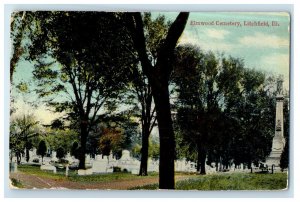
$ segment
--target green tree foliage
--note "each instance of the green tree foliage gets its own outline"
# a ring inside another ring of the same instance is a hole
[[[32,138],[33,138],[39,135],[39,130],[37,126],[38,122],[36,121],[34,116],[30,115],[22,115],[24,116],[17,117],[12,119],[10,126],[10,150],[17,156],[18,162],[19,164],[21,160],[21,154],[23,154],[25,149],[26,162],[27,161],[28,163],[29,159],[29,150],[32,149],[33,144],[32,143]]]
[[[220,99],[220,92],[217,84],[218,80],[219,72],[218,58],[211,52],[203,53],[198,47],[189,45],[177,47],[176,53],[177,57],[173,79],[177,87],[178,99],[177,105],[178,105],[177,121],[179,125],[185,141],[181,141],[181,144],[190,144],[189,149],[186,151],[190,153],[196,152],[198,158],[194,159],[197,163],[197,168],[201,174],[205,174],[205,162],[208,150],[211,149],[211,145],[212,138],[218,130],[215,124],[219,123],[220,111],[219,101]]]
[[[64,123],[63,121],[59,119],[56,119],[52,121],[50,126],[52,130],[53,129],[58,129],[63,130],[65,128]]]
[[[274,134],[275,116],[275,103],[274,88],[275,84],[270,77],[270,80],[261,72],[245,68],[242,72],[242,78],[239,84],[240,85],[239,90],[235,90],[235,96],[229,96],[225,97],[226,108],[225,113],[228,116],[241,128],[234,133],[230,134],[234,136],[231,144],[234,145],[230,153],[233,155],[236,164],[241,163],[246,163],[249,167],[252,162],[257,163],[260,161],[264,161],[270,152],[272,142],[272,138]]]
[[[41,140],[38,146],[37,153],[38,156],[39,154],[42,158],[42,163],[43,161],[43,157],[45,156],[47,149],[46,142],[43,140]]]
[[[159,188],[164,189],[174,189],[174,162],[175,146],[174,133],[172,125],[169,92],[169,83],[170,75],[173,69],[171,62],[174,58],[174,50],[177,44],[177,42],[184,29],[188,19],[189,13],[180,13],[175,20],[170,26],[165,37],[156,39],[161,42],[160,43],[157,54],[157,62],[154,64],[152,63],[147,50],[146,40],[145,25],[143,21],[141,13],[128,13],[125,20],[128,28],[130,30],[135,49],[137,51],[139,59],[140,60],[143,72],[147,77],[151,86],[153,96],[156,109],[160,140],[160,150],[159,179]],[[156,45],[159,42],[155,42]]]
[[[103,129],[116,130],[120,130],[121,132],[120,134],[123,141],[120,147],[117,151],[113,151],[113,155],[118,158],[121,157],[122,149],[131,150],[133,146],[138,141],[138,136],[140,136],[139,125],[136,118],[131,110],[127,110],[120,112],[104,116],[101,117],[101,123],[94,126],[87,140],[87,152],[92,156],[99,154],[103,154],[99,147],[99,142],[103,135]]]
[[[133,145],[131,149],[131,153],[134,158],[139,159],[141,158],[141,148],[142,148],[141,144],[138,143],[141,142],[140,140],[139,142],[137,142]]]
[[[157,160],[159,160],[159,155],[160,147],[159,143],[157,139],[151,136],[149,138],[149,146],[148,157]],[[140,144],[136,143],[132,146],[131,151],[131,153],[134,158],[141,159],[141,152],[142,146]]]
[[[10,127],[10,137],[9,141],[10,153],[10,161],[14,155],[17,157],[17,163],[19,164],[21,161],[21,157],[24,152],[25,145],[24,142],[21,138],[18,138],[22,135],[19,132],[15,131],[15,127],[11,122]]]
[[[27,49],[26,43],[24,42],[30,34],[31,30],[31,26],[33,19],[33,17],[30,12],[23,11],[19,11],[17,12],[13,12],[11,15],[11,21],[10,26],[11,30],[10,31],[10,35],[12,47],[12,53],[10,61],[10,78],[11,84],[13,81],[13,74],[19,61],[23,55],[26,55]]]
[[[201,166],[200,173],[205,174],[205,163],[209,163],[213,161],[223,165],[222,169],[227,167],[233,160],[235,164],[246,163],[249,165],[253,162],[263,161],[268,155],[270,151],[274,126],[275,111],[274,104],[274,84],[272,78],[268,78],[261,72],[245,68],[242,60],[229,57],[217,57],[211,52],[204,53],[196,47],[188,45],[177,48],[177,60],[175,66],[175,72],[173,76],[178,95],[177,110],[177,117],[178,129],[177,142],[180,155],[184,154],[189,156],[200,163]],[[208,162],[204,161],[208,156]],[[197,158],[193,153],[198,154]]]
[[[78,136],[78,132],[74,130],[68,129],[56,129],[46,128],[45,131],[45,139],[49,146],[50,150],[55,151],[60,147],[64,148],[65,152],[71,152],[72,144],[73,146],[74,141],[78,142],[79,140]]]
[[[153,158],[151,159],[155,159],[158,160],[159,159],[159,155],[160,147],[159,143],[153,139],[151,139],[149,145],[149,157]]]
[[[36,79],[38,87],[37,92],[41,98],[45,98],[49,106],[54,107],[57,112],[66,112],[73,121],[74,125],[80,132],[80,145],[81,151],[79,156],[80,162],[79,168],[84,168],[87,138],[93,126],[99,122],[101,117],[99,115],[100,111],[110,112],[114,110],[116,105],[116,99],[120,92],[124,88],[126,81],[125,67],[129,67],[135,62],[130,51],[130,43],[122,22],[116,13],[98,12],[35,12],[35,31],[31,38],[32,44],[30,51],[30,59],[35,61],[36,67],[33,73]]]

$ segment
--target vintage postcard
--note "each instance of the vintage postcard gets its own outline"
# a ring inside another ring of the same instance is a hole
[[[113,12],[71,11],[24,11],[11,12],[10,37],[12,48],[10,58],[10,82],[11,86],[9,148],[9,169],[10,189],[21,189],[156,190],[162,189],[173,190],[271,190],[286,191],[289,187],[288,181],[289,161],[289,121],[290,23],[290,14],[286,12]]]

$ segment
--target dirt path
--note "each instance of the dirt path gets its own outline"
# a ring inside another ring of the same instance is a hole
[[[36,175],[32,174],[27,174],[20,172],[15,173],[10,173],[10,177],[18,180],[21,182],[25,189],[54,189],[98,189],[105,190],[109,189],[114,190],[127,190],[134,187],[141,186],[158,183],[158,176],[154,177],[150,177],[137,179],[130,179],[122,180],[107,182],[77,182],[65,180],[57,180],[46,178],[42,178]],[[181,175],[183,176],[176,176],[175,179],[176,181],[185,179],[190,176]]]

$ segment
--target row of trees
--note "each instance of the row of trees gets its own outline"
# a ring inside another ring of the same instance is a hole
[[[54,120],[50,125],[43,125],[37,121],[35,116],[31,115],[23,115],[21,116],[15,116],[11,118],[10,137],[11,159],[14,154],[17,158],[17,162],[20,163],[23,156],[28,163],[30,159],[29,151],[36,147],[37,151],[37,154],[43,156],[46,154],[43,152],[39,152],[40,144],[44,144],[47,149],[47,155],[55,151],[59,154],[58,158],[63,158],[69,151],[72,156],[78,158],[81,149],[79,144],[80,140],[78,131],[67,126],[58,120]],[[134,152],[135,157],[141,158],[137,152],[140,152],[140,138],[139,134],[138,123],[130,121],[118,116],[119,117],[110,117],[109,120],[105,120],[95,128],[93,132],[89,136],[87,142],[87,153],[94,157],[97,154],[109,155],[112,153],[117,159],[121,157],[122,150],[126,149]]]
[[[174,162],[176,155],[195,156],[203,174],[206,155],[216,162],[220,157],[226,161],[233,159],[237,162],[250,162],[255,157],[260,158],[268,152],[263,150],[261,156],[251,152],[254,148],[245,148],[244,140],[254,141],[250,138],[253,133],[266,136],[253,142],[252,146],[258,143],[268,145],[271,138],[269,130],[273,122],[270,118],[274,113],[270,91],[268,91],[265,76],[259,72],[245,69],[239,59],[221,57],[217,58],[213,53],[204,53],[199,48],[191,46],[181,46],[176,48],[177,42],[185,27],[189,14],[181,12],[173,22],[166,22],[164,17],[160,16],[154,20],[149,13],[65,12],[28,12],[14,16],[20,20],[14,20],[14,28],[22,26],[20,30],[11,30],[15,35],[15,47],[23,45],[17,40],[26,38],[26,60],[31,61],[35,64],[33,75],[36,83],[35,89],[40,101],[44,102],[56,112],[64,112],[65,116],[57,123],[62,123],[78,133],[79,145],[72,147],[77,151],[81,169],[85,169],[85,153],[97,153],[96,148],[99,141],[103,143],[102,152],[106,154],[113,149],[112,142],[119,148],[125,148],[131,135],[120,135],[127,132],[134,133],[137,121],[127,121],[136,116],[140,122],[142,142],[140,175],[147,175],[147,166],[149,137],[154,126],[158,124],[160,149],[159,185],[161,189],[174,189]],[[174,125],[171,116],[170,91],[170,82],[175,86],[177,98],[176,106],[177,120]],[[113,121],[114,125],[108,124],[107,128],[102,127],[106,120],[114,116],[120,121]],[[22,21],[27,15],[29,20],[26,27]],[[242,160],[231,154],[240,152]],[[261,116],[266,122],[256,125]],[[11,68],[11,76],[15,68],[15,63]],[[173,124],[176,129],[176,145]],[[99,131],[103,139],[99,140]],[[175,152],[175,147],[182,148]],[[120,123],[123,127],[115,127]],[[13,51],[13,57],[18,54]],[[189,149],[196,147],[196,151]]]
[[[275,114],[276,78],[273,76],[267,76],[262,72],[252,69],[245,68],[242,60],[230,57],[219,56],[211,52],[204,52],[196,46],[188,46],[179,46],[176,50],[177,59],[175,62],[174,81],[177,94],[177,102],[175,107],[177,110],[177,129],[179,138],[177,149],[178,155],[188,156],[198,163],[198,168],[201,174],[205,174],[205,164],[213,162],[220,163],[228,168],[229,163],[239,164],[244,163],[250,166],[253,162],[257,164],[269,155],[274,134]],[[285,119],[288,119],[288,111],[285,111]],[[285,129],[288,133],[288,123]],[[285,109],[288,103],[286,99]]]

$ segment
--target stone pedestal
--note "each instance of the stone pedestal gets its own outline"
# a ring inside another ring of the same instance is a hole
[[[18,166],[16,162],[11,162],[10,165],[10,172],[16,172],[19,170],[17,168]]]
[[[278,138],[274,137],[273,142],[272,150],[269,157],[266,159],[266,163],[269,167],[273,165],[276,167],[278,167],[280,166],[280,162],[281,154],[282,154],[285,143],[284,138]]]
[[[105,173],[107,172],[108,164],[108,160],[106,156],[105,158],[101,159],[103,158],[99,159],[99,158],[94,161],[92,167],[93,173]]]
[[[273,166],[278,167],[280,166],[280,161],[281,155],[283,151],[285,145],[285,141],[283,133],[283,108],[283,104],[284,98],[280,91],[279,91],[277,96],[276,97],[276,118],[275,129],[275,133],[272,144],[272,149],[270,155],[266,160],[266,163],[268,166],[269,167]]]
[[[87,170],[83,169],[79,169],[78,171],[78,175],[82,175],[80,176],[85,175],[92,175],[93,174],[93,170],[91,169],[85,169]]]
[[[40,168],[41,170],[54,171],[52,172],[56,173],[56,167],[52,165],[48,164],[44,165],[41,165]]]

